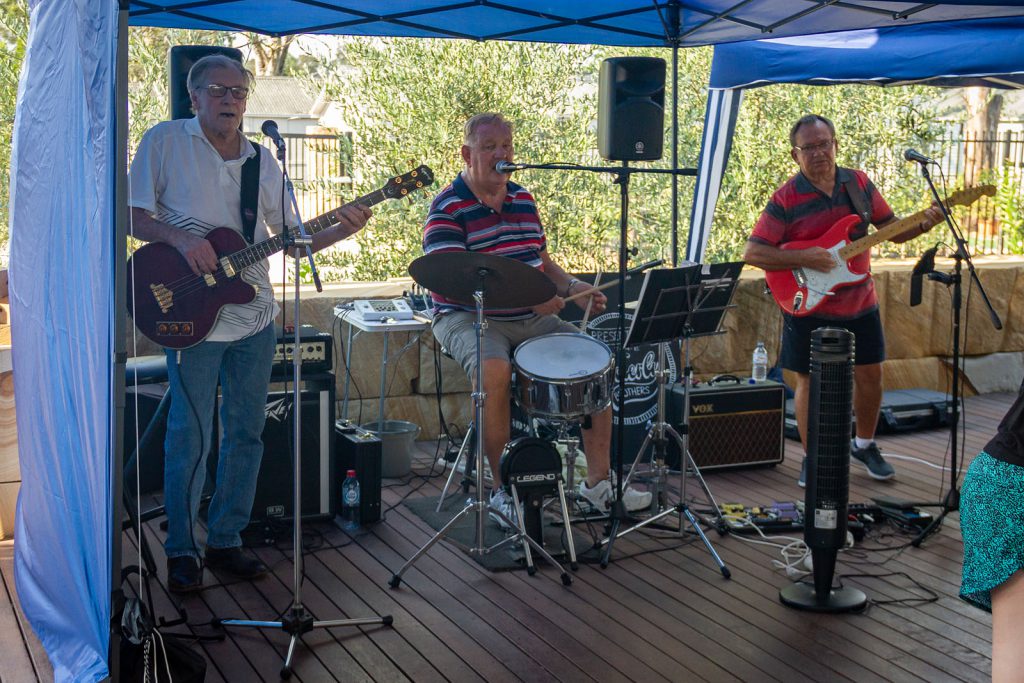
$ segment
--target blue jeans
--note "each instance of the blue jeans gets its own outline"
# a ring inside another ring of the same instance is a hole
[[[207,545],[216,549],[241,546],[240,533],[249,522],[263,452],[262,435],[267,397],[276,337],[273,325],[268,325],[264,330],[248,338],[233,342],[203,342],[194,347],[178,351],[166,350],[171,398],[165,443],[165,470],[164,491],[168,530],[165,547],[167,557],[200,556],[198,541],[194,542],[194,528],[206,476],[206,462],[212,441],[212,427],[218,381],[222,390],[221,419],[221,439],[216,477],[217,486],[208,509]]]

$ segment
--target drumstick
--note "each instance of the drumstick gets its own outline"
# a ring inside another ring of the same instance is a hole
[[[565,297],[562,301],[567,302],[573,301],[584,296],[592,296],[594,291],[601,291],[611,287],[619,283],[619,279],[615,279],[599,286],[593,286],[589,289],[572,296]],[[658,266],[662,264],[663,260],[659,259],[641,265],[626,273],[625,280],[630,280],[633,275],[644,271],[649,268]]]
[[[593,297],[589,297],[586,306],[583,317],[580,323],[580,330],[582,333],[586,333],[586,329],[593,303]],[[597,287],[602,277],[603,271],[598,270],[593,285]]]
[[[585,296],[592,296],[595,291],[601,291],[611,287],[619,283],[619,279],[615,279],[599,286],[591,286],[589,289],[574,295],[563,298],[565,302],[570,302]],[[627,275],[625,280],[629,280],[631,276]]]

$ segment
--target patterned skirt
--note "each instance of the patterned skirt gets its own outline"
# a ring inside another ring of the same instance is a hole
[[[962,489],[960,517],[964,551],[960,597],[966,601],[991,612],[991,591],[1003,583],[1024,566],[1024,467],[998,460],[983,451],[974,459],[965,477]]]

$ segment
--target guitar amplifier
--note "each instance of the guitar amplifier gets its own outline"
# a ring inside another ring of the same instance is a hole
[[[704,384],[690,389],[689,450],[701,471],[761,465],[775,465],[782,462],[784,457],[784,442],[783,438],[785,395],[784,385],[766,380],[755,384],[737,383]],[[667,402],[668,422],[679,432],[683,407],[683,388],[680,383],[672,386]],[[680,460],[675,440],[670,438],[667,459],[670,466],[678,469]]]
[[[303,373],[322,373],[331,372],[333,365],[333,339],[331,334],[322,332],[311,325],[300,325],[301,367]],[[284,332],[279,325],[276,329],[277,340],[273,362],[272,376],[275,381],[290,378],[293,372],[292,359],[294,344],[294,333],[290,331]]]

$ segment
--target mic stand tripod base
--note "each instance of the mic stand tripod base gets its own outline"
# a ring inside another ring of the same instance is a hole
[[[294,606],[282,617],[281,621],[260,621],[229,619],[219,619],[212,622],[212,626],[245,626],[263,628],[280,628],[291,635],[284,662],[279,676],[283,679],[289,679],[292,673],[291,664],[293,659],[296,643],[302,635],[316,628],[325,628],[376,625],[391,626],[394,618],[390,615],[379,617],[358,618],[339,620],[315,620],[305,607],[300,604]]]

